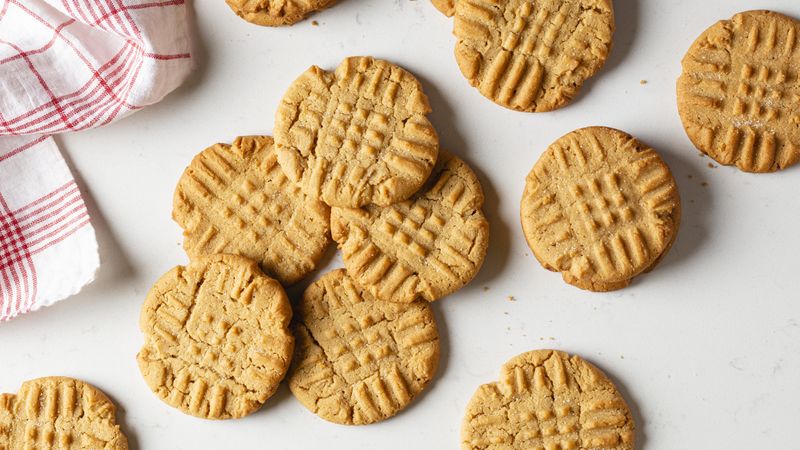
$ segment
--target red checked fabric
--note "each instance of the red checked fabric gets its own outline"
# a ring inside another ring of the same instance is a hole
[[[0,322],[56,302],[75,293],[92,280],[99,265],[96,238],[80,191],[50,135],[105,125],[159,100],[183,82],[191,69],[185,0],[158,1],[136,0],[0,0]]]

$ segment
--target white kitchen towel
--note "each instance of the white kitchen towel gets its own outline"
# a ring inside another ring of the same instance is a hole
[[[190,47],[185,0],[156,1],[148,0],[0,0],[0,321],[46,306],[75,293],[92,280],[99,265],[96,239],[80,192],[50,135],[105,125],[145,106],[157,102],[183,82],[191,69]]]

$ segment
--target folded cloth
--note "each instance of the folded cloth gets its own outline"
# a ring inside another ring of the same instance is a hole
[[[93,279],[99,263],[95,234],[78,187],[50,135],[105,125],[145,106],[157,102],[183,82],[191,69],[190,47],[185,0],[0,0],[0,321],[49,305],[77,292]]]

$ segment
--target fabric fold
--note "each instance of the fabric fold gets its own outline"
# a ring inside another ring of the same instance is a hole
[[[0,321],[46,306],[75,293],[92,280],[99,264],[95,234],[79,190],[51,135],[106,125],[146,106],[157,102],[183,82],[191,71],[190,44],[185,1],[111,0],[0,0]]]

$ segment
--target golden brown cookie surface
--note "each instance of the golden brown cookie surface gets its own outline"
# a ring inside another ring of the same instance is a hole
[[[464,77],[486,97],[507,108],[522,111],[536,112],[549,111],[564,106],[573,99],[584,82],[602,67],[610,51],[614,26],[613,8],[610,0],[459,0],[455,6],[454,34],[458,39],[455,50],[456,60]]]
[[[401,304],[377,300],[354,284],[343,269],[327,274],[308,288],[298,306],[295,330],[298,340],[292,369],[288,378],[291,391],[305,406],[325,420],[342,424],[369,424],[391,417],[404,408],[424,389],[436,372],[439,358],[439,338],[434,317],[428,304],[421,302]]]
[[[323,9],[334,4],[338,0],[226,0],[226,2],[238,16],[247,21],[258,25],[267,26],[274,26],[291,25],[303,19],[313,12]]]
[[[256,263],[243,257],[230,255],[215,255],[195,259],[186,266],[179,266],[166,273],[152,287],[142,308],[140,327],[146,340],[137,357],[140,370],[151,390],[166,403],[188,414],[203,418],[216,419],[240,418],[255,411],[273,394],[288,368],[292,354],[294,340],[288,329],[292,314],[287,296],[278,282],[264,275]]]
[[[578,357],[551,350],[537,350],[522,354],[510,360],[502,367],[500,381],[480,386],[469,403],[462,425],[461,448],[466,450],[581,449],[633,450],[635,437],[634,423],[628,406],[614,385],[600,370]]]
[[[434,301],[456,291],[471,281],[480,269],[488,247],[488,223],[481,209],[484,199],[480,184],[474,173],[461,159],[443,151],[428,183],[411,199],[387,207],[369,206],[362,208],[332,208],[332,235],[342,250],[344,262],[349,275],[374,296],[386,301],[409,302],[419,299]]]
[[[263,270],[289,286],[314,270],[330,241],[329,232],[329,206],[307,195],[286,177],[278,164],[272,138],[265,136],[247,136],[234,139],[233,145],[217,144],[206,149],[194,158],[181,177],[174,195],[173,218],[184,230],[184,248],[190,257],[223,253],[241,255],[259,262]]]
[[[769,11],[749,11],[735,15],[732,19],[718,22],[705,31],[691,46],[682,62],[683,72],[677,83],[678,109],[686,132],[696,147],[722,164],[735,165],[746,172],[770,172],[786,168],[800,160],[800,39],[800,21]]]
[[[438,137],[427,117],[431,110],[420,83],[408,72],[388,62],[367,57],[351,57],[344,60],[333,74],[314,66],[294,81],[284,96],[276,114],[275,133],[279,162],[289,179],[299,183],[306,193],[332,206],[357,207],[372,203],[386,205],[407,199],[422,185],[429,176],[438,154]]]
[[[444,14],[449,17],[453,16],[455,12],[455,6],[456,0],[431,0],[432,4],[440,11]]]
[[[625,288],[630,285],[633,279],[629,279],[617,282],[608,283],[596,282],[589,280],[574,279],[570,273],[566,272],[562,273],[564,281],[578,288],[595,292],[609,292]],[[667,254],[677,238],[678,233],[675,232],[670,242],[655,261],[646,269],[641,273],[648,273],[655,269]],[[682,208],[680,203],[670,216],[673,223],[679,226],[681,220]]]
[[[62,377],[47,377],[24,382],[16,394],[0,394],[0,448],[12,450],[17,449],[36,449],[55,448],[67,450],[128,450],[127,439],[122,433],[115,417],[116,407],[104,394],[94,387],[80,380]]]
[[[582,288],[602,291],[625,286],[630,279],[651,267],[673,243],[680,221],[680,201],[675,181],[669,169],[656,152],[624,132],[604,127],[592,127],[573,131],[554,142],[542,155],[528,176],[521,204],[521,221],[526,240],[537,258],[545,268],[562,273],[565,281]]]

